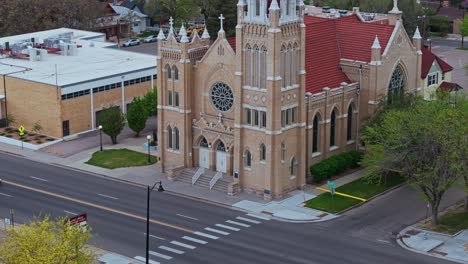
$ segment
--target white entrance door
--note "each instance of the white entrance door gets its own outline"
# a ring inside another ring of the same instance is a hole
[[[227,173],[227,153],[222,151],[217,151],[216,156],[216,169],[218,172]]]
[[[203,168],[209,169],[209,149],[207,148],[200,147],[199,150],[199,166]]]

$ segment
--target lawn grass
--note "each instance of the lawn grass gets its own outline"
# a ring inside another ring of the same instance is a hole
[[[421,225],[421,228],[432,231],[444,233],[452,235],[462,230],[468,229],[468,211],[464,211],[462,204],[461,206],[451,209],[450,209],[445,213],[439,217],[439,224],[436,226],[431,226],[430,223],[431,222]]]
[[[110,150],[99,151],[95,152],[90,160],[86,162],[86,164],[111,169],[129,167],[141,166],[145,166],[149,165],[148,160],[147,154],[134,151],[126,149],[114,149]],[[157,161],[157,156],[150,156],[151,164],[155,164]]]
[[[361,178],[337,188],[336,187],[336,192],[340,192],[361,198],[368,199],[393,187],[404,182],[404,177],[389,177],[386,183],[380,185],[367,183],[365,179]],[[307,201],[305,206],[311,208],[332,213],[337,213],[355,205],[360,203],[362,201],[338,195],[335,195],[332,200],[331,194],[327,192],[328,193],[323,193],[314,198]]]

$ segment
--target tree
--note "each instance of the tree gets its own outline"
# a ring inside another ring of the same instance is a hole
[[[33,263],[50,264],[62,263],[65,264],[92,264],[95,260],[95,254],[88,248],[87,243],[91,236],[90,229],[70,224],[67,219],[63,218],[51,221],[47,215],[44,219],[36,219],[29,224],[7,229],[5,238],[3,238],[0,244],[0,263],[13,264]]]
[[[123,129],[125,125],[125,117],[118,106],[111,106],[103,109],[99,116],[99,122],[102,127],[102,131],[106,134],[111,137],[112,144],[117,144],[117,137]]]
[[[462,50],[464,47],[464,37],[467,36],[468,36],[468,15],[465,15],[462,21],[460,30],[462,38],[461,40],[461,44]]]
[[[2,2],[0,9],[0,36],[4,36],[21,34],[51,29],[55,28],[64,27],[89,30],[93,28],[97,18],[101,16],[101,12],[102,8],[99,7],[99,2],[95,0],[82,0],[78,1],[74,0],[11,0]]]
[[[204,17],[207,28],[212,38],[215,39],[217,38],[217,33],[220,28],[220,22],[219,17],[222,13],[225,18],[224,23],[224,29],[227,37],[235,36],[235,28],[237,24],[237,0],[227,0],[223,1],[213,0],[198,0],[198,5],[201,9],[201,13]]]
[[[43,129],[43,128],[39,121],[38,121],[34,123],[32,128],[32,132],[40,134]]]
[[[139,137],[139,133],[145,128],[147,119],[148,119],[148,111],[145,105],[145,101],[144,101],[139,97],[135,97],[130,105],[127,110],[127,119],[128,125],[135,133],[136,131],[136,137]]]
[[[199,14],[199,9],[196,1],[192,0],[160,0],[161,8],[164,15],[168,17],[172,17],[179,23],[185,23],[191,18]]]
[[[143,99],[146,111],[147,111],[148,115],[149,116],[153,116],[157,115],[157,89],[155,86],[152,91],[150,91],[145,95]]]
[[[459,179],[467,173],[468,166],[466,157],[468,146],[467,140],[468,130],[468,110],[466,97],[457,98],[456,103],[446,98],[428,102],[418,98],[411,106],[400,109],[391,109],[381,114],[380,119],[364,129],[363,137],[368,151],[365,156],[363,164],[368,165],[371,171],[379,171],[393,172],[405,176],[410,184],[420,189],[432,208],[432,224],[436,225],[438,221],[438,211],[441,200],[446,191]]]
[[[447,35],[449,31],[449,22],[447,17],[445,16],[440,16],[436,15],[429,18],[430,31],[432,32],[436,32],[443,36]]]

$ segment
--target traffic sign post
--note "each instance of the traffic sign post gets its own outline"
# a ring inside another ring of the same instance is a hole
[[[25,128],[22,124],[18,129],[21,140],[22,145],[21,143],[22,151],[23,149],[23,137],[25,133],[24,134],[25,130]]]
[[[335,193],[336,183],[332,181],[327,181],[327,183],[329,187],[331,195],[331,203],[332,211],[336,210],[334,208],[334,197]]]

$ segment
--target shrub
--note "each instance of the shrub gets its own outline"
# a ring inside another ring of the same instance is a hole
[[[52,138],[47,138],[46,141],[54,141],[56,139]]]
[[[326,179],[330,179],[333,176],[346,170],[347,169],[352,168],[359,167],[359,163],[363,157],[363,153],[356,151],[351,151],[345,153],[339,154],[323,160],[320,162],[311,166],[310,169],[310,173],[312,174],[314,182],[319,183]]]
[[[43,142],[39,140],[37,140],[36,143],[38,144],[42,144]]]
[[[433,32],[440,33],[442,37],[443,36],[447,35],[449,32],[449,21],[447,17],[445,16],[431,16],[429,20],[429,24],[431,32]]]
[[[329,174],[329,166],[327,162],[320,162],[310,167],[310,171],[313,176],[314,183],[315,182],[320,182],[324,180]]]
[[[25,139],[22,141],[26,142],[30,142],[32,140],[28,139]]]
[[[13,136],[9,134],[7,135],[6,136],[6,137],[11,138]]]
[[[38,136],[41,138],[46,138],[48,136],[42,135]]]
[[[361,165],[359,164],[363,158],[363,153],[358,151],[350,151],[349,154],[351,155],[352,159],[351,167],[354,168],[358,167]]]

